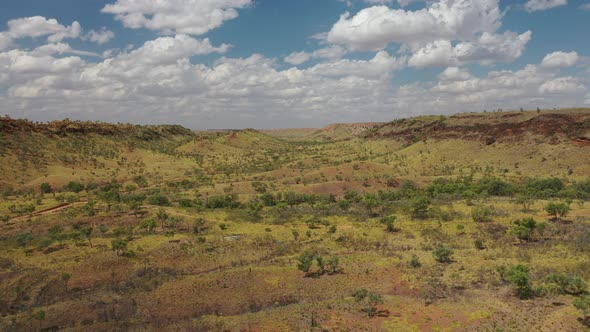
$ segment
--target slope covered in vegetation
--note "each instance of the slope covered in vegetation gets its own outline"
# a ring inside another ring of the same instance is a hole
[[[267,330],[522,331],[580,331],[588,328],[590,257],[590,157],[588,110],[488,113],[414,118],[373,125],[329,139],[306,135],[287,137],[254,130],[194,132],[179,126],[145,126],[65,121],[44,124],[1,117],[0,125],[0,330],[239,330],[254,331]]]

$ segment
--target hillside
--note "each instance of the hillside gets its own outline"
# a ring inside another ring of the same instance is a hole
[[[562,143],[590,144],[590,109],[567,109],[556,111],[534,111],[456,114],[448,117],[444,116],[431,116],[396,120],[373,128],[364,133],[365,138],[388,138],[410,142],[431,139],[460,139],[481,141],[488,145],[497,142],[501,143],[514,142],[530,139],[539,139],[555,144]]]
[[[309,141],[315,141],[326,142],[351,139],[362,135],[362,133],[380,125],[380,123],[374,122],[369,122],[367,123],[332,124],[319,129],[303,128],[305,129],[286,129],[264,130],[268,135],[282,139],[290,140]]]
[[[590,326],[590,320],[584,312],[590,278],[590,109],[550,111],[474,113],[401,119],[386,123],[340,124],[312,130],[272,131],[242,130],[192,131],[180,126],[144,126],[63,120],[44,124],[0,117],[0,330],[114,330],[265,331],[269,330],[352,331],[582,331]]]

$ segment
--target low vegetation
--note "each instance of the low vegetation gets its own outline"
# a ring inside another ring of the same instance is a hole
[[[566,110],[559,112],[513,112],[415,118],[368,126],[361,132],[342,130],[331,136],[320,131],[283,135],[279,132],[238,131],[194,132],[178,126],[140,126],[64,121],[43,124],[0,118],[0,194],[0,330],[254,330],[379,330],[580,331],[590,326],[588,285],[590,273],[590,140],[586,145],[590,125],[588,110]]]

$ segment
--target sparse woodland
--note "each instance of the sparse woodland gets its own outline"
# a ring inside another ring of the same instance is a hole
[[[0,117],[0,330],[71,330],[324,331],[390,330],[405,331],[467,330],[472,331],[582,331],[590,328],[590,109],[553,111],[495,112],[422,117],[353,126],[336,125],[316,130],[261,131],[251,130],[194,132],[179,126],[146,126],[66,121],[45,124]]]

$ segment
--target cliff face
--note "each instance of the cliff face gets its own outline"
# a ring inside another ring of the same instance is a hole
[[[14,119],[7,117],[0,117],[0,133],[9,135],[14,134],[40,133],[51,136],[55,135],[60,136],[64,136],[68,134],[94,134],[104,136],[114,136],[133,137],[138,139],[147,140],[165,136],[178,135],[185,135],[192,136],[195,134],[190,130],[178,125],[149,125],[115,124],[99,122],[81,121],[73,121],[68,119],[43,123],[20,119]]]
[[[564,139],[568,139],[579,144],[586,144],[590,142],[590,109],[570,110],[547,112],[480,113],[476,114],[461,114],[448,117],[427,117],[397,120],[383,125],[372,130],[367,131],[364,136],[371,139],[381,139],[386,138],[407,141],[413,141],[427,139],[455,139],[476,140],[491,144],[498,142],[508,142],[521,140],[528,135],[532,135],[546,139],[550,142],[556,143]]]

